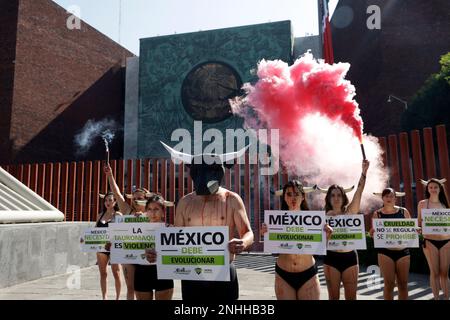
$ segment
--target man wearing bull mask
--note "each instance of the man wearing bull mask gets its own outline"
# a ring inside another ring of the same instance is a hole
[[[228,301],[237,300],[239,296],[239,289],[237,276],[234,264],[235,254],[241,253],[252,245],[254,237],[247,215],[243,201],[239,195],[220,186],[223,179],[226,167],[230,168],[234,165],[228,163],[246,153],[246,147],[237,152],[224,154],[203,154],[194,156],[176,151],[165,144],[161,142],[170,153],[173,161],[177,159],[185,163],[190,169],[190,175],[194,184],[194,191],[180,199],[176,209],[175,227],[212,226],[229,226],[229,241],[228,246],[230,253],[230,282],[216,281],[193,281],[183,280],[181,284],[182,288],[182,299],[188,301]],[[147,251],[147,260],[151,262],[156,261],[155,251]]]

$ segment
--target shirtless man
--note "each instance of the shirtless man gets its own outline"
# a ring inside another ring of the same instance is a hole
[[[190,226],[229,226],[229,241],[228,246],[230,254],[230,281],[182,281],[182,299],[188,301],[228,301],[237,300],[239,296],[239,289],[237,276],[234,264],[235,255],[247,249],[252,245],[254,237],[243,201],[239,195],[220,186],[224,173],[224,166],[231,166],[225,162],[239,157],[244,153],[245,148],[236,153],[219,155],[202,155],[192,156],[180,153],[165,145],[164,145],[171,154],[172,158],[176,158],[186,163],[190,168],[190,174],[194,184],[194,191],[181,198],[176,209],[175,227]],[[147,251],[147,259],[151,262],[156,260],[155,252]]]

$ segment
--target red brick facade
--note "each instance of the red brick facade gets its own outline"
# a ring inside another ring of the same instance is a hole
[[[2,111],[0,135],[0,163],[14,163],[75,160],[73,140],[75,134],[85,123],[88,119],[101,120],[107,116],[123,124],[124,96],[124,69],[125,59],[133,54],[82,21],[80,30],[68,30],[66,22],[69,16],[64,9],[50,0],[0,0],[0,40],[7,39],[0,42],[0,79],[2,86],[6,85],[7,91],[0,91],[0,110]],[[111,157],[120,158],[123,151],[123,142],[116,138]],[[87,155],[86,159],[97,159],[103,157],[103,149],[96,148]],[[10,60],[15,60],[15,64],[11,64]]]
[[[377,136],[383,136],[401,131],[400,120],[405,105],[395,100],[391,103],[387,103],[388,95],[392,94],[409,102],[413,96],[431,74],[439,71],[440,67],[439,62],[440,56],[450,51],[450,1],[446,0],[425,1],[421,0],[395,1],[375,0],[340,0],[332,20],[332,29],[334,53],[336,62],[350,62],[352,66],[348,76],[356,88],[356,99],[360,105],[365,125],[365,132],[369,132]],[[366,12],[369,5],[378,5],[381,10],[381,30],[368,30],[366,23],[371,13]],[[350,7],[353,12],[353,18],[348,26],[341,28],[337,27],[343,14],[350,11],[345,6]]]

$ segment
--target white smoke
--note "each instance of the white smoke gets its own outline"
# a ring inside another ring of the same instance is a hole
[[[95,143],[100,137],[105,143],[105,149],[109,150],[108,144],[111,143],[115,135],[116,131],[120,130],[119,124],[115,121],[111,119],[106,118],[97,122],[91,119],[87,121],[83,128],[75,135],[74,139],[74,143],[76,148],[76,152],[77,156],[82,156],[86,154],[89,150]]]

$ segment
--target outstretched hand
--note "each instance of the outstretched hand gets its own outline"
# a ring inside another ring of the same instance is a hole
[[[145,253],[147,261],[150,263],[155,263],[156,261],[157,256],[156,251],[155,249],[145,249]]]
[[[112,170],[109,164],[108,164],[104,166],[104,172],[106,176],[111,176],[112,174]]]
[[[234,238],[233,239],[229,241],[228,246],[230,253],[234,254],[238,254],[240,253],[245,249],[243,240]]]

